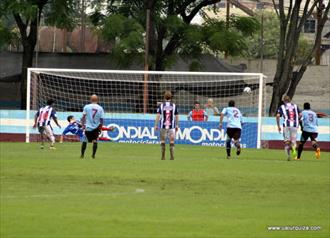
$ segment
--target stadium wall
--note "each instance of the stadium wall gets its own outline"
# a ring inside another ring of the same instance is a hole
[[[105,115],[105,125],[110,126],[111,124],[117,128],[116,132],[112,132],[103,135],[108,136],[117,142],[128,143],[149,143],[153,144],[158,143],[157,135],[153,130],[153,121],[156,115],[148,114],[122,114],[114,113]],[[180,115],[180,125],[183,129],[179,133],[180,143],[187,144],[194,144],[210,146],[223,146],[224,138],[224,133],[217,130],[219,117],[210,117],[208,122],[189,122],[186,115]],[[22,142],[25,141],[25,122],[26,112],[23,110],[0,110],[0,141]],[[262,127],[262,146],[265,148],[283,148],[282,135],[278,133],[275,118],[264,117]],[[319,135],[318,139],[323,150],[330,151],[330,118],[319,118]],[[243,133],[243,138],[246,147],[255,147],[256,139],[256,128],[257,118],[245,118],[246,124]],[[60,135],[62,131],[67,124],[66,117],[72,114],[77,118],[81,118],[81,113],[73,112],[58,112],[59,122],[63,129],[54,128],[55,134]],[[35,112],[31,110],[29,125],[33,125],[33,117]],[[38,132],[30,127],[30,133],[35,134]],[[306,147],[311,149],[311,144],[307,143]],[[205,136],[202,129],[205,128]],[[297,135],[299,139],[300,134]],[[204,140],[200,139],[204,137]]]

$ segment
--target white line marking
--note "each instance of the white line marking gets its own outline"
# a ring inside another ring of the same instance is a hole
[[[56,198],[65,197],[84,196],[104,196],[102,197],[108,196],[112,196],[129,195],[141,193],[143,193],[146,191],[143,189],[138,188],[133,192],[124,192],[104,193],[79,193],[59,194],[44,194],[24,195],[9,195],[1,196],[2,200],[4,198]]]

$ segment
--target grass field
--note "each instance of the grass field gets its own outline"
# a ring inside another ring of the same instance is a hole
[[[80,143],[57,144],[57,151],[40,150],[38,144],[10,143],[1,143],[1,238],[8,237],[94,237],[234,237],[329,237],[329,227],[330,193],[329,189],[330,153],[323,153],[320,161],[315,160],[312,152],[304,152],[302,161],[285,161],[283,150],[244,150],[240,159],[225,160],[224,148],[219,148],[176,145],[176,161],[159,161],[159,145],[137,145],[101,143],[95,161],[88,157],[82,161],[79,157]],[[267,226],[321,226],[319,231],[268,231]],[[86,151],[90,154],[91,144]]]

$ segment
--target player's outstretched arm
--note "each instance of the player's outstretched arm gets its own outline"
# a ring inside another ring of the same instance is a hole
[[[86,118],[86,113],[84,113],[81,119],[81,123],[83,130],[85,128]]]
[[[158,130],[158,125],[160,117],[160,113],[157,113],[155,121],[154,128],[156,130]]]
[[[54,121],[56,125],[60,128],[61,128],[60,123],[59,125],[58,121],[56,117],[54,117]]]
[[[187,117],[188,121],[191,121],[192,119],[192,111],[190,111]]]
[[[101,131],[104,123],[104,122],[103,118],[100,118],[100,124],[99,127]]]
[[[34,119],[34,123],[33,128],[36,128],[38,118],[39,112],[39,111],[35,114]]]
[[[179,125],[179,115],[177,115],[179,114],[175,115],[175,119],[176,123],[175,126],[176,124],[175,130],[178,131]]]
[[[220,131],[222,129],[222,125],[224,116],[224,113],[220,113],[220,120],[219,125]]]
[[[280,119],[280,115],[278,112],[276,116],[276,121],[279,133],[280,131],[281,133]]]
[[[70,132],[70,125],[68,125],[63,131],[60,137],[60,143],[63,143],[64,136]]]
[[[204,110],[204,121],[208,121],[208,116],[206,112]]]

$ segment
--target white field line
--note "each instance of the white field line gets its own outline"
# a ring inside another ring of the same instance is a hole
[[[146,191],[143,189],[139,189],[139,188],[134,191],[130,192],[123,192],[103,193],[76,193],[56,194],[44,194],[24,195],[7,195],[1,196],[2,199],[21,198],[62,198],[66,197],[85,196],[90,196],[94,197],[96,196],[101,197],[114,196],[129,195],[143,193]]]

